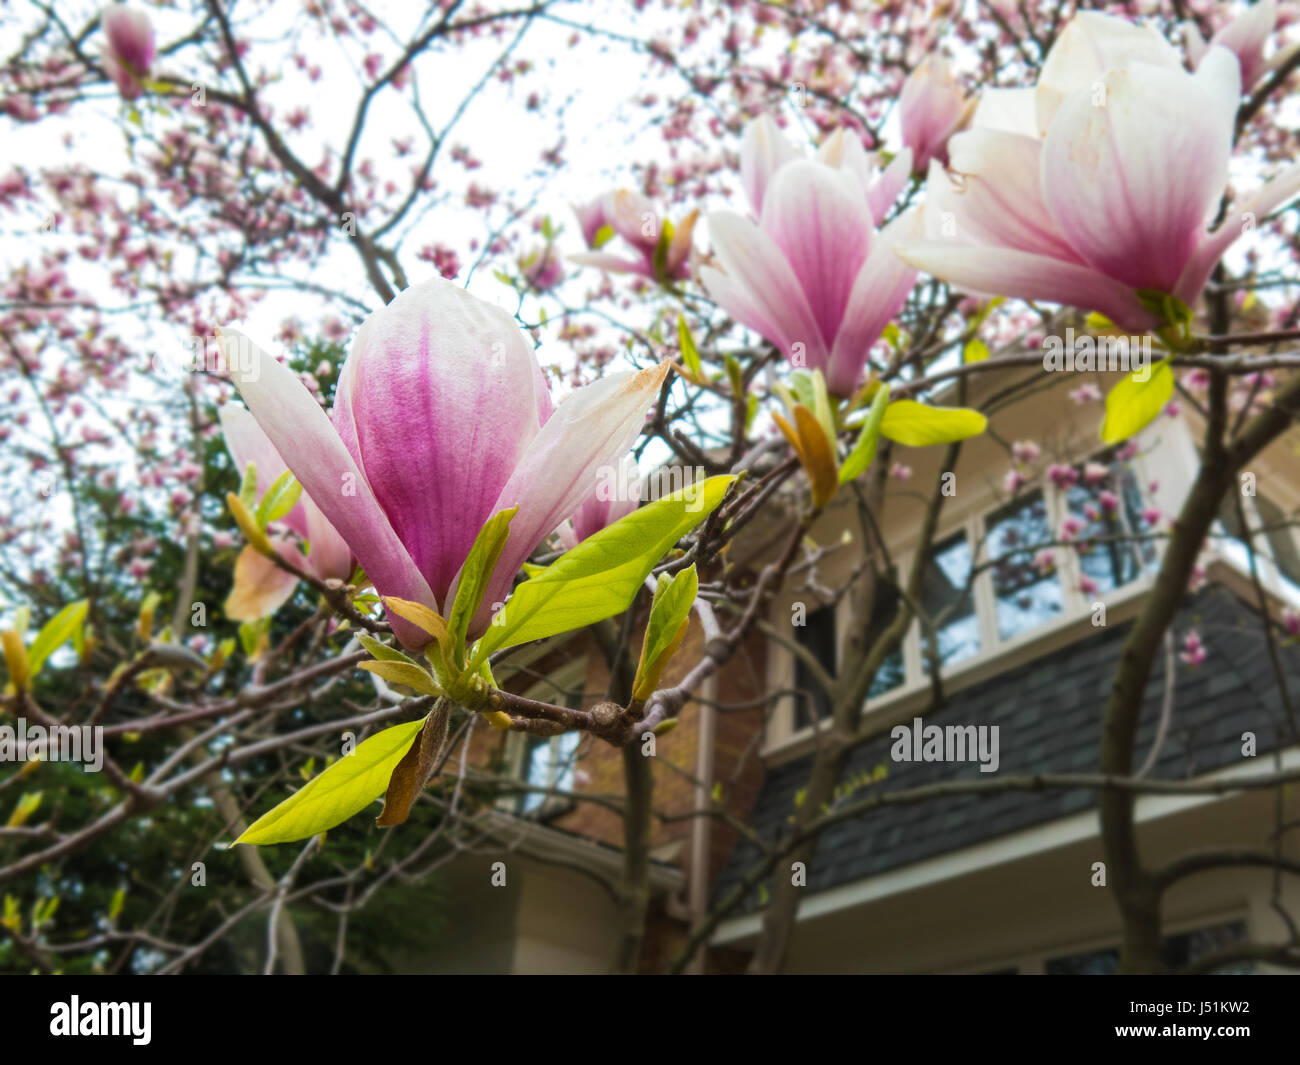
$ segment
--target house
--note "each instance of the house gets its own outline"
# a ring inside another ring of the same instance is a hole
[[[1125,634],[1151,585],[1163,546],[1158,530],[1179,508],[1198,466],[1198,414],[1158,418],[1125,449],[1097,444],[1102,404],[1071,397],[1082,384],[1107,392],[1118,373],[1026,370],[1036,386],[994,406],[989,432],[964,444],[944,505],[922,595],[925,611],[942,619],[929,642],[916,623],[877,677],[865,715],[876,736],[856,750],[842,784],[843,795],[1036,772],[1096,772],[1103,707]],[[1104,859],[1093,792],[1056,790],[945,797],[875,810],[826,831],[809,869],[786,968],[801,972],[1096,973],[1114,970],[1119,936],[1118,913],[1097,871]],[[1300,644],[1278,640],[1281,689],[1259,618],[1261,591],[1273,612],[1300,605],[1300,430],[1292,429],[1243,473],[1241,498],[1229,500],[1203,561],[1203,586],[1187,595],[1149,685],[1136,754],[1151,778],[1230,780],[1300,764]],[[801,793],[825,710],[804,669],[782,640],[754,637],[659,741],[653,766],[660,819],[652,828],[651,915],[640,967],[661,969],[705,910],[729,894],[759,853],[737,824],[770,841],[784,832]],[[483,819],[488,844],[454,863],[476,905],[445,967],[523,971],[605,971],[619,928],[617,903],[607,886],[618,873],[622,823],[606,805],[527,795]],[[1277,904],[1300,913],[1300,883],[1264,870],[1229,868],[1187,877],[1165,897],[1166,950],[1174,965],[1242,940],[1281,941],[1288,931]],[[1141,797],[1137,806],[1141,849],[1147,862],[1217,846],[1272,847],[1277,825],[1300,820],[1300,796],[1292,789]],[[794,569],[767,617],[772,632],[784,631],[833,671],[845,637],[846,599],[835,599],[861,561],[853,499],[843,492],[812,530],[816,559]],[[498,773],[587,797],[622,791],[621,753],[585,738],[495,735]],[[910,478],[893,477],[878,522],[894,562],[904,571],[915,549],[925,487],[936,483],[944,448],[894,449],[893,460],[911,467]],[[595,700],[604,692],[603,660],[594,646],[571,644],[530,649],[511,683],[533,685],[539,696]],[[759,935],[765,892],[759,890],[719,923],[709,942],[709,970],[742,969]],[[782,514],[738,544],[734,564],[757,566],[772,553]],[[1007,484],[1016,440],[1038,446],[1022,486]],[[1013,378],[1011,371],[973,383],[969,400],[998,395]],[[1188,631],[1198,633],[1206,660],[1193,666],[1179,654]],[[935,725],[945,760],[927,758],[919,738]],[[493,860],[504,861],[513,881],[488,888]],[[1052,546],[1050,562],[1036,545],[1059,536],[1089,547]],[[1254,567],[1243,543],[1243,521],[1256,533]],[[717,800],[735,821],[697,816]],[[1282,834],[1284,854],[1300,856],[1293,830]]]

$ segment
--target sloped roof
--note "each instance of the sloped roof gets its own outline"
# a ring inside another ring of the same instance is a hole
[[[1119,653],[1132,622],[1112,627],[951,695],[941,710],[923,716],[924,725],[1000,725],[1000,765],[997,773],[980,774],[978,763],[891,762],[888,734],[860,747],[851,755],[846,780],[885,764],[889,774],[881,786],[891,791],[942,781],[1041,772],[1097,772],[1102,715]],[[1290,734],[1257,612],[1222,585],[1211,585],[1187,600],[1172,626],[1179,641],[1187,629],[1197,627],[1207,651],[1206,662],[1196,669],[1177,661],[1175,695],[1168,733],[1152,776],[1179,780],[1241,762],[1242,732],[1254,731],[1260,753],[1285,745]],[[1095,805],[1091,790],[946,797],[911,805],[883,807],[825,831],[807,873],[807,889],[814,893],[1076,813]],[[812,755],[770,768],[748,822],[768,841],[788,831],[796,795],[805,785]],[[1137,765],[1145,760],[1156,731],[1164,690],[1164,653],[1160,654],[1147,688],[1135,756]],[[758,858],[755,846],[741,839],[716,887],[717,898],[731,891]],[[1280,649],[1293,705],[1300,706],[1300,647],[1293,643]],[[757,898],[750,898],[744,909],[757,909]]]

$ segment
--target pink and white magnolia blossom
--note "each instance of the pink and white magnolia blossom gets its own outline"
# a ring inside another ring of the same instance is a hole
[[[152,65],[156,50],[154,31],[148,15],[139,10],[119,5],[110,5],[104,9],[100,19],[107,39],[103,56],[105,69],[125,99],[135,99],[144,92],[143,82]]]
[[[661,217],[650,201],[641,194],[627,190],[617,190],[605,194],[589,204],[575,208],[582,234],[591,251],[569,256],[573,262],[618,272],[632,273],[660,283],[686,280],[690,273],[689,262],[694,229],[699,212],[693,211],[674,227]],[[601,250],[614,238],[620,238],[624,246],[617,252]]]
[[[945,165],[949,162],[947,146],[950,137],[966,125],[974,111],[976,99],[967,95],[953,73],[947,60],[937,55],[930,55],[907,76],[899,98],[899,111],[903,142],[912,152],[912,169],[918,173],[925,173],[932,158]]]
[[[610,376],[578,389],[554,407],[536,355],[509,314],[438,278],[403,291],[391,304],[373,313],[359,329],[340,374],[333,411],[328,417],[295,374],[235,332],[224,331],[221,339],[234,382],[252,414],[328,521],[339,531],[378,593],[449,611],[462,565],[483,522],[501,510],[518,506],[505,545],[470,629],[471,638],[483,633],[525,559],[589,494],[600,470],[618,461],[631,447],[671,364]],[[430,637],[390,612],[395,633],[408,647],[422,647]]]
[[[1215,46],[1222,46],[1232,52],[1240,63],[1242,89],[1249,90],[1267,70],[1270,64],[1264,60],[1264,47],[1277,26],[1277,0],[1259,0],[1214,33],[1207,45],[1193,21],[1185,22],[1185,47],[1193,67],[1198,66],[1209,49]]]
[[[716,263],[700,267],[699,279],[716,301],[730,316],[767,338],[794,366],[823,371],[830,391],[845,397],[857,388],[872,345],[906,300],[917,272],[893,253],[898,241],[921,235],[920,211],[910,211],[880,230],[876,229],[910,176],[911,149],[904,149],[882,173],[856,136],[838,129],[811,158],[804,158],[781,134],[772,119],[765,115],[749,123],[741,147],[741,178],[758,222],[729,211],[713,212],[707,220]]]
[[[968,129],[950,140],[950,165],[960,184],[932,162],[927,185],[926,240],[902,244],[898,252],[911,264],[967,292],[1055,302],[1101,312],[1126,329],[1146,330],[1164,322],[1139,296],[1139,290],[1173,295],[1191,306],[1197,301],[1216,263],[1237,238],[1300,191],[1300,164],[1289,167],[1272,181],[1233,204],[1218,227],[1210,231],[1226,187],[1242,81],[1235,56],[1221,47],[1210,48],[1194,75],[1186,71],[1177,52],[1155,29],[1090,11],[1074,17],[1051,47],[1035,89],[987,90]]]
[[[288,562],[322,580],[332,579],[347,580],[353,569],[351,550],[305,491],[286,516],[268,529],[269,537],[278,554]],[[243,548],[235,567],[235,586],[225,608],[226,615],[238,621],[253,620],[273,613],[293,594],[298,578],[277,566],[250,545]],[[288,467],[254,417],[245,408],[229,403],[220,408],[220,421],[226,444],[241,477],[251,462],[256,467],[257,497],[261,498]],[[299,541],[310,546],[306,555],[300,548]]]

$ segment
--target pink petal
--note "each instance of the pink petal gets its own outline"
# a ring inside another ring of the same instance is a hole
[[[948,282],[960,290],[982,296],[1010,296],[1023,299],[1055,302],[1101,312],[1114,322],[1129,329],[1144,330],[1155,324],[1155,317],[1143,308],[1129,287],[1087,267],[1013,249],[958,244],[954,242],[929,240],[899,245],[898,254],[915,267]]]
[[[293,508],[282,520],[285,525],[309,542],[311,551],[300,563],[318,578],[346,580],[352,573],[352,556],[347,544],[324,516],[305,490]],[[224,437],[240,477],[250,462],[255,464],[257,472],[257,490],[260,498],[288,467],[254,417],[244,408],[229,402],[220,409],[220,418]]]
[[[1036,115],[1035,90],[1030,88],[1004,89],[992,88],[981,92],[972,122],[972,129],[996,130],[1038,138],[1039,134]]]
[[[1175,288],[1175,294],[1190,305],[1200,296],[1215,266],[1233,243],[1247,232],[1254,230],[1274,211],[1300,193],[1300,162],[1290,166],[1249,196],[1233,204],[1226,214],[1223,223],[1200,244]]]
[[[1062,104],[1045,139],[1042,160],[1043,197],[1054,220],[1070,244],[1097,269],[1134,287],[1171,292],[1201,239],[1225,186],[1239,89],[1235,58],[1222,49],[1212,49],[1195,76],[1182,71],[1138,64],[1105,75],[1106,106],[1096,107],[1090,91],[1079,93]]]
[[[778,348],[787,359],[796,358],[802,351],[803,362],[809,369],[824,366],[828,351],[803,289],[781,250],[757,225],[732,212],[716,212],[709,216],[710,235],[721,270],[707,267],[701,269],[700,278],[714,300],[736,320],[761,334]]]
[[[851,395],[860,382],[870,349],[888,323],[903,306],[915,282],[917,270],[899,257],[896,251],[899,241],[920,239],[923,231],[922,216],[920,209],[913,209],[891,223],[877,236],[865,261],[855,279],[842,325],[835,339],[827,372],[827,385],[831,392],[843,396]]]
[[[397,534],[438,600],[443,601],[482,524],[494,513],[493,504],[540,427],[543,408],[551,402],[534,353],[510,315],[440,278],[403,290],[391,304],[373,314],[359,330],[340,375],[334,410],[335,424]]]
[[[654,280],[652,263],[648,258],[634,259],[612,253],[600,252],[575,253],[567,257],[573,262],[615,272],[636,274]]]
[[[865,258],[873,227],[856,176],[812,161],[797,161],[782,168],[773,179],[767,191],[761,222],[762,231],[777,244],[802,287],[826,345],[832,344],[839,327],[853,282]]]
[[[950,141],[950,168],[961,177],[960,191],[954,188],[950,177],[932,164],[927,186],[927,218],[942,229],[945,214],[951,214],[954,231],[950,235],[963,242],[1003,246],[1082,264],[1082,260],[1061,234],[1044,201],[1040,178],[1041,142],[1035,138],[989,129],[974,129],[957,135]]]
[[[1073,95],[1102,81],[1108,72],[1129,67],[1134,63],[1159,66],[1172,70],[1182,71],[1182,60],[1171,44],[1152,26],[1135,24],[1121,17],[1092,12],[1081,12],[1068,22],[1053,45],[1043,65],[1035,91],[1036,114],[1039,133],[1045,136],[1060,107]]]
[[[741,181],[756,216],[761,215],[765,192],[772,175],[784,165],[800,157],[800,153],[782,133],[770,115],[764,114],[748,123],[743,135],[740,151],[740,171]]]
[[[380,594],[417,601],[436,609],[433,594],[393,529],[368,484],[329,419],[296,375],[235,330],[220,330],[218,336],[232,379],[249,409],[304,488],[349,545]],[[390,617],[396,634],[410,647],[421,647],[429,641],[424,633],[398,618]]]
[[[491,509],[495,513],[513,506],[520,507],[511,524],[510,533],[471,631],[479,635],[491,620],[493,604],[504,601],[517,571],[532,552],[591,492],[601,469],[618,464],[644,428],[646,411],[657,397],[672,364],[667,362],[643,371],[604,378],[575,391],[557,407],[554,414],[533,441]]]

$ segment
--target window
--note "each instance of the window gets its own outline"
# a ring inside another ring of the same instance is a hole
[[[1257,556],[1271,559],[1286,593],[1295,601],[1300,601],[1300,550],[1297,546],[1296,517],[1287,515],[1282,509],[1264,496],[1239,496],[1231,490],[1221,503],[1218,518],[1224,532],[1238,542],[1226,544],[1225,548],[1244,569],[1250,569],[1250,559],[1246,544],[1246,532],[1240,521],[1240,513],[1244,513],[1247,522],[1253,533],[1253,546]],[[1238,499],[1242,508],[1238,512]]]
[[[1082,524],[1082,530],[1075,533],[1084,593],[1092,595],[1106,593],[1128,583],[1153,567],[1157,555],[1151,540],[1121,539],[1149,532],[1150,526],[1145,517],[1142,491],[1130,461],[1118,459],[1112,450],[1074,468],[1078,479],[1066,492],[1067,507],[1071,517]]]
[[[1297,545],[1296,517],[1285,514],[1280,508],[1264,497],[1256,497],[1255,502],[1262,528],[1271,550],[1273,559],[1282,581],[1294,595],[1300,595],[1300,549]]]
[[[800,646],[810,650],[818,663],[833,676],[836,669],[836,609],[833,604],[816,608],[806,615],[804,625],[795,627],[795,640]],[[829,698],[816,681],[802,659],[795,657],[795,687],[797,694],[795,700],[794,729],[798,730],[827,719],[832,711]]]
[[[566,791],[573,790],[576,757],[581,733],[574,731],[551,737],[527,735],[522,764],[522,777],[531,786]],[[543,809],[550,804],[567,805],[566,800],[537,791],[521,792],[518,808],[519,813],[526,814]]]
[[[1054,539],[1043,492],[1036,491],[1006,505],[990,515],[986,522],[988,558],[996,563],[991,567],[998,638],[1008,640],[1023,632],[1048,622],[1063,613],[1063,598],[1060,580],[1054,568],[1043,569],[1036,565],[1037,547]]]
[[[922,609],[934,624],[940,665],[947,667],[971,657],[980,651],[979,625],[970,588],[973,567],[971,549],[965,532],[960,532],[934,546],[926,573],[922,593]],[[922,638],[923,653],[929,669],[930,643],[923,631]]]
[[[881,663],[868,693],[868,699],[876,698],[901,686],[906,680],[905,660],[901,644]],[[898,607],[898,593],[896,587],[881,587],[876,596],[867,645],[869,649],[873,642],[893,621]]]

